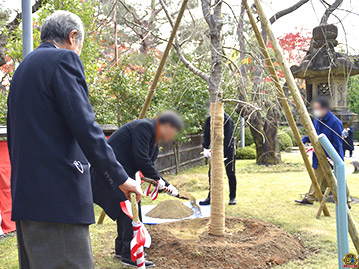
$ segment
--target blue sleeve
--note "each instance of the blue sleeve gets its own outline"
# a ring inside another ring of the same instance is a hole
[[[302,140],[303,144],[310,143],[310,140],[308,136],[306,136],[302,138]]]
[[[116,189],[128,179],[128,176],[121,164],[117,161],[114,153],[112,149],[109,145],[101,129],[95,121],[95,115],[89,101],[88,92],[85,76],[81,60],[77,54],[71,51],[66,51],[61,57],[54,73],[54,81],[53,88],[56,100],[60,110],[65,120],[83,152],[88,160],[99,176],[101,176],[110,188]]]
[[[343,133],[343,126],[342,122],[338,121],[333,125],[333,139],[332,144],[342,159],[344,159],[344,155],[342,145],[342,138],[341,134]]]

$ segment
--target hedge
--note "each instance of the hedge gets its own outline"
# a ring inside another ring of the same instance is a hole
[[[236,155],[237,159],[243,159],[241,160],[250,159],[256,159],[256,149],[252,146],[246,146],[248,147],[241,148],[237,148],[236,151]]]
[[[292,146],[293,148],[293,143],[291,138],[289,134],[285,132],[280,131],[278,134],[279,146],[281,151],[287,150],[291,150]]]
[[[249,146],[253,144],[254,142],[254,140],[250,130],[248,126],[246,129],[245,127],[245,146]]]

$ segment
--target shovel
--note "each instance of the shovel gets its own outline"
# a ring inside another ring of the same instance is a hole
[[[197,218],[202,217],[202,215],[200,207],[197,205],[195,197],[191,195],[185,196],[178,194],[178,195],[174,197],[176,197],[180,199],[187,200],[191,201],[190,202],[191,209],[193,210],[195,215]],[[143,180],[143,181],[151,184],[155,186],[158,186],[158,182],[153,179],[145,177],[142,177],[141,180]]]

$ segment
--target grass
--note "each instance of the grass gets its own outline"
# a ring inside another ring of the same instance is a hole
[[[258,166],[251,160],[237,161],[237,206],[226,206],[226,215],[233,216],[261,219],[275,224],[300,237],[309,251],[307,259],[291,262],[276,268],[297,269],[323,269],[338,268],[337,262],[336,239],[335,209],[333,204],[327,204],[332,217],[323,217],[319,220],[314,218],[319,204],[312,206],[299,206],[294,204],[294,199],[300,198],[300,195],[308,192],[310,180],[306,172],[299,154],[293,153],[282,153],[283,164],[275,166]],[[123,268],[113,256],[114,252],[114,239],[116,235],[116,224],[107,217],[102,225],[92,225],[90,229],[96,268]],[[203,166],[187,170],[178,175],[167,175],[167,179],[181,190],[189,192],[198,199],[204,199],[207,195],[208,181],[207,177],[208,167]],[[12,236],[0,240],[0,268],[18,268],[16,244],[16,238]],[[347,178],[349,187],[353,196],[357,196],[359,189],[358,175],[350,174]],[[353,205],[352,214],[359,223],[359,205]],[[156,203],[170,198],[164,194],[160,194]],[[98,217],[101,211],[100,207],[95,207],[96,217]],[[146,197],[142,204],[148,204],[153,203]],[[350,250],[355,253],[355,249],[350,241]],[[228,184],[225,184],[227,195],[228,193]]]

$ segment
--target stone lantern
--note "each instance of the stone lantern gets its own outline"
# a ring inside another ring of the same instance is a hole
[[[348,126],[357,121],[357,115],[349,111],[348,106],[347,93],[347,83],[350,76],[359,74],[359,59],[352,58],[346,54],[334,51],[338,43],[337,39],[338,31],[336,25],[324,25],[313,28],[313,35],[311,48],[304,59],[299,66],[292,66],[291,70],[295,78],[305,79],[306,87],[306,97],[307,105],[310,106],[312,100],[318,96],[324,96],[330,98],[331,108],[334,114],[342,121],[344,125]]]

